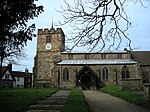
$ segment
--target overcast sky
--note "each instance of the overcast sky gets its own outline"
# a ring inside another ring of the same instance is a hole
[[[135,50],[150,50],[150,1],[148,2],[144,2],[144,5],[148,8],[141,8],[139,4],[132,4],[134,3],[129,4],[127,8],[127,12],[129,17],[132,22],[133,27],[129,30],[129,37],[131,38],[132,42],[132,48],[135,48]],[[57,10],[55,9],[60,10],[60,5],[63,5],[63,0],[39,0],[35,3],[37,3],[37,5],[43,5],[44,7],[44,11],[43,13],[39,15],[39,17],[32,20],[28,23],[29,25],[33,23],[35,23],[37,28],[35,33],[37,34],[37,29],[46,28],[51,28],[52,23],[52,19],[53,17],[54,27],[61,27],[63,30],[66,36],[69,36],[69,30],[72,29],[68,26],[56,26],[56,25],[58,22],[63,20],[63,18],[61,14],[56,11]],[[24,51],[27,55],[26,59],[20,60],[17,62],[20,64],[19,66],[13,65],[13,70],[15,70],[24,71],[26,67],[27,68],[32,72],[32,69],[34,65],[34,59],[36,52],[36,46],[37,38],[33,38],[33,40],[32,41],[28,41],[27,47],[23,48],[25,49]],[[146,0],[141,0],[144,1]]]

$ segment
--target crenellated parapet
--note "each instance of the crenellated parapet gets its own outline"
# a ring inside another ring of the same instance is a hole
[[[64,36],[64,33],[62,29],[60,28],[49,28],[51,29],[46,28],[44,29],[38,29],[38,35],[42,35],[51,34],[63,34]]]

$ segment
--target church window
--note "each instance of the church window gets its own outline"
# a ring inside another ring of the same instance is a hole
[[[8,80],[9,80],[9,74],[5,74],[5,79]]]
[[[17,77],[17,81],[20,81],[20,77]]]
[[[106,54],[101,54],[101,59],[106,59]]]
[[[69,80],[69,71],[66,67],[63,71],[63,80],[65,81]]]
[[[85,55],[85,59],[89,59],[89,54],[85,54],[84,57]]]
[[[129,71],[127,67],[128,66],[124,66],[122,69],[122,79],[130,78],[129,77]]]
[[[122,59],[122,54],[119,54],[117,55],[118,59]]]
[[[68,58],[69,60],[73,60],[73,54],[68,54]]]
[[[50,43],[50,40],[51,36],[47,36],[46,39],[46,43]]]
[[[104,79],[108,79],[108,68],[104,67],[102,73],[102,78]]]
[[[28,83],[30,83],[31,82],[31,78],[28,78]]]

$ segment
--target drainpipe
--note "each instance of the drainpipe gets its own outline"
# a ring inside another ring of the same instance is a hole
[[[115,70],[116,74],[116,83],[118,86],[118,74],[117,70]]]
[[[2,43],[2,41],[0,41],[0,55],[1,59],[0,68],[0,74],[2,74],[2,65],[4,57],[4,51]]]
[[[62,85],[62,65],[60,65],[60,85],[58,86]]]

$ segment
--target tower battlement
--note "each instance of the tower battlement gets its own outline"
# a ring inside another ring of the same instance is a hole
[[[64,33],[62,29],[60,28],[49,28],[51,29],[46,28],[44,29],[38,29],[38,35],[52,34],[56,33],[60,33],[64,35]]]

